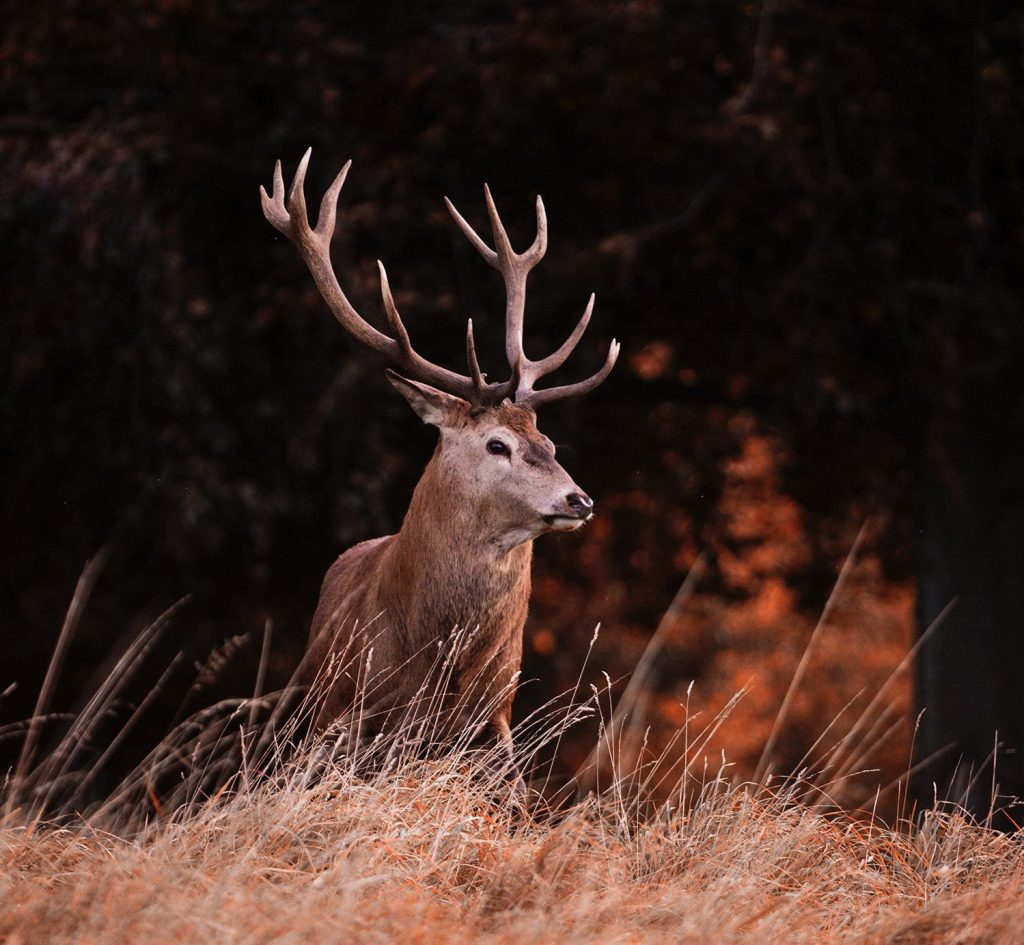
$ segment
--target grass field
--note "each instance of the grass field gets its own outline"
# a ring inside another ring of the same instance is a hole
[[[209,795],[210,769],[244,743],[244,706],[214,726],[151,758],[113,797],[82,815],[39,818],[40,803],[60,781],[26,780],[21,794],[10,784],[0,839],[0,943],[23,943],[330,942],[700,942],[1015,943],[1024,928],[1024,846],[1019,839],[969,823],[955,812],[933,813],[891,829],[871,819],[822,809],[820,791],[795,778],[766,786],[739,785],[692,763],[663,801],[654,802],[642,768],[555,809],[536,800],[528,812],[511,803],[503,774],[466,747],[432,760],[418,757],[406,732],[376,749],[402,747],[391,763],[369,766],[344,758],[326,761],[315,743],[285,758],[275,743],[242,751],[242,770]],[[153,788],[170,759],[183,766],[174,788]],[[534,745],[558,735],[549,720]],[[32,769],[53,774],[52,758]]]
[[[642,810],[614,790],[580,803],[556,818],[522,816],[495,802],[455,759],[365,778],[341,767],[310,785],[300,763],[286,782],[244,786],[178,816],[154,817],[147,829],[124,831],[99,819],[62,824],[25,823],[10,815],[0,835],[0,940],[6,943],[337,942],[805,942],[1018,943],[1024,924],[1024,848],[1019,839],[970,825],[955,814],[926,816],[920,829],[889,830],[877,824],[817,813],[794,800],[795,784],[772,796],[712,781],[690,808]]]
[[[1024,836],[1001,833],[969,821],[954,809],[910,814],[890,827],[869,812],[846,812],[830,799],[838,785],[827,773],[852,770],[848,759],[785,778],[761,777],[757,783],[734,783],[726,759],[707,750],[720,719],[685,722],[673,762],[645,756],[642,730],[610,715],[595,749],[596,770],[580,776],[578,793],[548,791],[546,763],[566,729],[607,703],[607,693],[578,694],[525,720],[515,735],[520,762],[530,775],[531,795],[525,805],[511,802],[508,769],[465,737],[438,751],[432,696],[424,692],[428,712],[397,719],[385,735],[361,740],[363,718],[348,719],[327,739],[300,738],[303,713],[258,696],[206,711],[177,727],[115,790],[97,796],[95,776],[109,754],[79,755],[159,623],[146,631],[57,745],[41,750],[31,726],[21,760],[4,782],[0,820],[0,941],[6,945],[49,943],[346,943],[401,942],[874,943],[983,945],[1024,941]],[[73,606],[38,706],[43,712],[78,605]],[[347,752],[328,750],[345,740]]]

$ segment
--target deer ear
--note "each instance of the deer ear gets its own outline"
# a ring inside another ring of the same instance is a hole
[[[405,398],[423,422],[439,427],[444,426],[456,412],[469,406],[467,402],[458,397],[444,392],[423,383],[408,379],[387,368],[385,374],[388,380]]]

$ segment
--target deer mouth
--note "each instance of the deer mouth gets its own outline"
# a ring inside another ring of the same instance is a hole
[[[584,517],[554,514],[542,516],[544,521],[552,530],[573,530],[579,528],[593,517],[593,513],[588,512]]]

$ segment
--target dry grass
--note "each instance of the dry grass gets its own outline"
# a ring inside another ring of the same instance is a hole
[[[372,750],[390,761],[371,769],[357,757],[324,758],[323,742],[310,743],[288,757],[273,742],[257,761],[246,753],[243,769],[211,796],[201,794],[213,761],[225,757],[250,708],[242,705],[186,741],[149,759],[150,775],[172,756],[183,763],[175,812],[161,805],[144,768],[111,799],[80,816],[39,819],[40,783],[13,795],[0,831],[0,941],[7,943],[334,942],[834,942],[973,943],[1016,942],[1024,925],[1024,847],[1020,839],[970,824],[956,813],[926,815],[920,827],[898,830],[812,809],[807,782],[792,779],[770,789],[730,784],[719,774],[695,779],[692,765],[666,803],[655,804],[644,794],[643,769],[557,812],[539,803],[527,814],[506,801],[504,773],[464,746],[439,758],[424,758],[405,725],[398,736],[376,740]],[[549,719],[519,737],[535,747],[558,734],[562,722]]]
[[[432,750],[438,734],[420,712],[393,719],[388,735],[360,739],[372,695],[324,741],[299,738],[300,713],[277,712],[268,698],[237,702],[185,722],[105,801],[86,800],[97,762],[75,765],[76,746],[89,732],[160,625],[146,630],[60,744],[35,760],[36,737],[4,788],[0,826],[0,943],[43,943],[314,942],[668,942],[905,943],[1018,943],[1024,924],[1024,835],[1005,835],[970,822],[953,809],[890,828],[870,817],[853,817],[823,805],[826,772],[757,784],[732,784],[724,760],[706,758],[719,719],[696,731],[690,719],[681,733],[683,765],[645,757],[641,732],[620,714],[604,726],[598,771],[586,770],[579,782],[596,788],[557,807],[535,797],[528,812],[509,802],[508,770],[466,738],[441,754]],[[533,768],[533,785],[543,788],[546,769],[537,762],[578,718],[608,703],[605,692],[567,709],[542,711],[516,733],[521,763]],[[441,719],[435,696],[425,690],[422,703]],[[674,788],[658,782],[672,769]],[[438,656],[442,679],[450,661]]]
[[[1019,840],[970,825],[956,815],[928,817],[921,830],[899,833],[817,814],[784,795],[768,798],[739,787],[710,785],[690,811],[665,808],[643,818],[614,791],[575,807],[556,822],[518,816],[491,801],[479,781],[451,760],[414,766],[387,776],[359,778],[342,766],[314,784],[304,783],[301,763],[285,784],[262,782],[125,837],[88,820],[60,827],[9,823],[0,833],[0,941],[14,942],[388,942],[392,941],[523,942],[1016,942],[1024,925],[1024,851]]]

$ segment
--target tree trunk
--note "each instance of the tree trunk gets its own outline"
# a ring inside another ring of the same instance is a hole
[[[923,766],[913,786],[919,805],[929,806],[935,798],[958,802],[979,818],[986,818],[993,807],[1005,806],[1007,796],[1024,797],[1024,445],[1020,386],[1005,375],[1001,384],[975,379],[959,383],[948,411],[936,411],[928,427],[923,480],[923,538],[918,613],[922,633],[952,601],[954,605],[921,651],[918,664],[918,709],[923,713],[916,743],[916,757]],[[1012,826],[1005,814],[997,814],[999,826]]]

